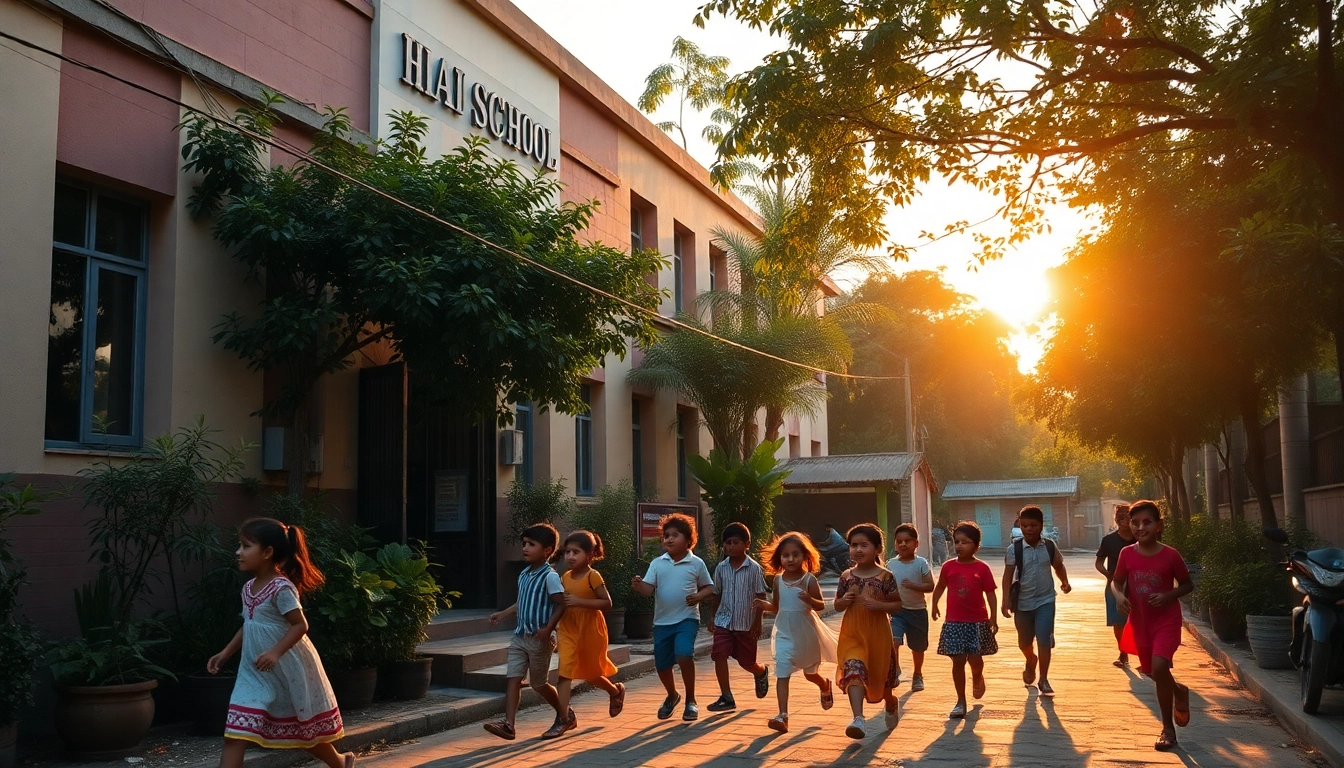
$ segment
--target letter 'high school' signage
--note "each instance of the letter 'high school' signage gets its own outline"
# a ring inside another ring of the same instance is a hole
[[[403,66],[401,82],[434,101],[442,107],[459,115],[467,114],[472,126],[483,131],[490,137],[528,157],[552,172],[558,168],[559,148],[552,131],[479,82],[467,89],[466,72],[456,67],[451,67],[442,56],[431,70],[429,49],[409,35],[403,33]]]

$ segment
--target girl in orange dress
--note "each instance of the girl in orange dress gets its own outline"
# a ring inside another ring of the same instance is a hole
[[[866,735],[863,703],[885,702],[885,726],[892,731],[899,722],[899,703],[894,694],[897,668],[889,616],[901,610],[898,585],[892,573],[879,565],[884,551],[884,534],[876,525],[865,523],[852,527],[847,534],[853,566],[841,575],[834,603],[835,610],[844,612],[837,648],[837,686],[847,692],[855,719],[846,729],[846,735],[860,740]]]
[[[568,712],[573,680],[584,680],[609,694],[609,716],[615,717],[622,711],[626,687],[609,679],[618,670],[607,656],[608,634],[602,611],[612,608],[612,601],[601,575],[589,566],[604,557],[602,542],[597,534],[582,529],[571,533],[564,539],[562,552],[568,569],[562,576],[566,609],[557,627],[559,657],[558,682],[559,711]],[[558,722],[541,737],[546,740],[556,738],[568,730],[568,722]]]

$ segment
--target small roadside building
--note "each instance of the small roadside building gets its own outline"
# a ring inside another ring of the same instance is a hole
[[[982,530],[982,547],[1006,547],[1011,540],[1011,529],[1019,511],[1028,504],[1040,507],[1044,514],[1047,536],[1054,527],[1058,532],[1052,536],[1061,547],[1083,546],[1086,542],[1085,525],[1087,521],[1078,510],[1078,476],[1061,477],[988,480],[948,481],[940,497],[949,504],[953,521],[974,520]]]
[[[931,525],[932,494],[938,490],[932,471],[923,454],[893,452],[792,458],[783,466],[791,472],[784,482],[784,493],[776,500],[775,517],[776,529],[801,531],[819,540],[827,522],[842,532],[861,522],[876,523],[886,534],[890,551],[891,529],[903,522],[913,523],[921,532],[919,553],[928,558],[928,533]]]

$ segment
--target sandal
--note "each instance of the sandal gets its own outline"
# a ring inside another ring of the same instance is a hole
[[[496,736],[506,740],[514,740],[516,737],[516,732],[513,725],[505,721],[492,721],[484,724],[484,729],[488,732]]]
[[[1123,669],[1129,668],[1131,666],[1127,660],[1122,660],[1118,659],[1112,662],[1113,666]]]
[[[609,711],[609,717],[613,718],[619,715],[623,709],[626,691],[626,687],[621,683],[617,683],[616,686],[618,690],[616,694],[610,696]]]
[[[833,685],[828,679],[825,686],[821,692],[821,706],[823,710],[829,710],[834,706]]]
[[[354,752],[348,752],[343,757],[343,762],[344,768],[355,768],[357,757]]]
[[[775,731],[782,733],[788,733],[788,715],[784,713],[781,713],[768,722],[768,727]]]
[[[554,739],[559,737],[576,726],[575,720],[561,720],[557,719],[550,729],[549,729],[541,735],[541,739],[545,740]]]
[[[1170,751],[1178,746],[1177,740],[1174,734],[1164,731],[1154,745],[1155,750],[1165,752]]]
[[[763,667],[759,675],[754,675],[754,690],[757,698],[763,698],[768,695],[769,689],[768,667]]]
[[[973,679],[973,698],[980,700],[985,694],[987,688],[985,678],[981,675],[976,675]]]
[[[1180,684],[1176,684],[1173,705],[1173,721],[1177,726],[1184,727],[1189,724],[1191,716],[1189,690],[1188,686]]]

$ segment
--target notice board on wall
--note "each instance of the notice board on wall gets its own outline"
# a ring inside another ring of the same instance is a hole
[[[469,530],[469,499],[468,472],[464,470],[443,470],[435,472],[434,491],[434,532],[465,532]]]

